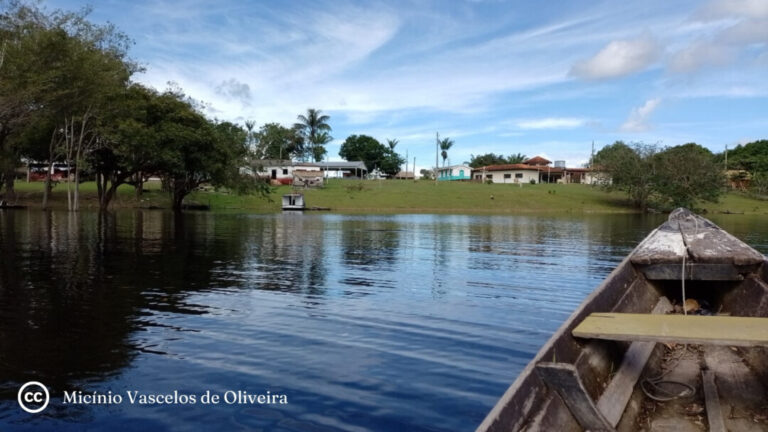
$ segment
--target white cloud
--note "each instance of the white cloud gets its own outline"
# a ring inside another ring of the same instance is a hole
[[[621,131],[630,132],[641,132],[649,130],[650,126],[648,123],[649,117],[658,106],[661,100],[657,98],[654,98],[646,101],[643,105],[632,110],[627,120],[622,125],[620,128]]]
[[[647,68],[657,60],[661,52],[661,48],[655,40],[649,37],[642,37],[636,39],[612,41],[594,56],[574,64],[570,71],[570,75],[587,79],[601,79],[621,77]]]
[[[727,65],[733,61],[737,55],[737,51],[733,48],[722,44],[713,43],[709,41],[698,41],[670,55],[668,62],[668,66],[671,71],[681,73],[686,73],[695,71],[710,66],[722,66]]]
[[[519,129],[569,129],[583,126],[587,123],[587,119],[578,118],[556,117],[552,117],[548,118],[520,120],[516,124]]]
[[[713,0],[705,5],[695,13],[695,18],[704,21],[710,21],[736,17],[741,18],[768,18],[768,1],[764,0]]]

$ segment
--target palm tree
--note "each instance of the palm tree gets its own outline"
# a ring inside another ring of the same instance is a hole
[[[508,157],[507,162],[507,163],[512,164],[517,164],[522,163],[526,160],[528,159],[527,156],[520,153],[516,153],[518,154],[512,154]]]
[[[387,139],[387,143],[392,151],[394,151],[394,149],[399,142],[399,140],[395,139]]]
[[[304,158],[308,155],[319,162],[318,156],[321,158],[326,153],[323,145],[333,139],[328,134],[332,129],[328,123],[330,116],[322,114],[322,110],[309,108],[305,116],[301,114],[296,117],[298,121],[295,125],[305,139],[309,147],[303,156]]]
[[[453,146],[454,142],[453,140],[447,137],[439,141],[439,145],[441,150],[441,154],[443,161],[443,166],[445,166],[446,158],[447,160],[448,155],[447,151]]]

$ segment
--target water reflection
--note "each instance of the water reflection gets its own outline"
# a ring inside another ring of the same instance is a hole
[[[308,214],[260,215],[191,213],[180,216],[160,211],[117,212],[113,214],[22,211],[0,211],[0,428],[37,427],[64,430],[115,428],[130,420],[144,429],[195,429],[202,424],[290,430],[463,430],[473,428],[547,337],[574,308],[663,217],[629,215],[553,216],[355,216]],[[46,416],[34,418],[22,415],[14,400],[20,383],[35,379],[45,383],[59,396],[63,390],[184,390],[271,389],[289,394],[289,407],[176,408],[172,407],[50,408]],[[760,220],[734,219],[716,222],[766,249],[768,229]]]

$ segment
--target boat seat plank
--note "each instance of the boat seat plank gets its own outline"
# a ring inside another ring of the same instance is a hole
[[[615,428],[610,424],[600,412],[588,394],[579,376],[575,366],[571,364],[542,362],[536,365],[536,372],[549,388],[557,392],[576,420],[587,431],[607,431],[614,432]]]
[[[610,313],[592,313],[571,331],[574,337],[629,341],[641,341],[671,343],[685,343],[711,345],[746,346],[768,346],[768,318],[752,317],[682,315],[665,315]]]
[[[597,407],[609,423],[614,427],[619,423],[636,384],[655,346],[655,342],[633,342],[627,350],[620,366],[616,373],[598,400]],[[669,312],[674,308],[666,297],[661,297],[651,313],[656,314],[664,314]]]

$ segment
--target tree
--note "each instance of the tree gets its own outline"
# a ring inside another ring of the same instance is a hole
[[[308,108],[306,115],[298,115],[297,118],[300,121],[295,124],[295,128],[299,130],[306,144],[306,148],[301,156],[302,160],[311,157],[316,161],[321,161],[323,157],[327,152],[323,146],[333,139],[329,134],[332,129],[328,123],[330,116],[322,114],[322,111],[318,109]]]
[[[425,180],[430,180],[432,179],[433,171],[431,170],[425,169],[421,169],[420,172],[421,178]]]
[[[605,188],[624,190],[636,206],[645,211],[651,203],[666,208],[682,206],[691,207],[698,201],[716,201],[721,192],[724,182],[722,167],[716,163],[710,151],[694,143],[667,148],[659,151],[656,146],[637,143],[630,146],[619,140],[613,144],[603,148],[594,156],[594,169],[607,173],[610,179],[604,183]]]
[[[387,144],[389,147],[393,152],[396,146],[399,142],[399,140],[395,139],[387,139]]]
[[[345,141],[340,148],[339,155],[347,161],[363,161],[368,169],[372,170],[377,168],[388,175],[393,176],[400,170],[400,165],[406,161],[396,153],[389,147],[382,144],[374,138],[366,135],[351,135]]]
[[[744,170],[754,174],[759,172],[768,173],[768,140],[759,140],[742,145],[737,145],[734,149],[728,150],[727,154],[728,160],[728,170]],[[725,153],[719,153],[714,159],[724,166],[725,158]]]
[[[654,191],[655,169],[653,156],[657,153],[656,147],[651,145],[635,144],[630,147],[622,141],[618,141],[603,148],[595,155],[594,166],[608,175],[610,180],[603,183],[604,187],[609,190],[617,189],[626,191],[633,203],[643,211],[647,209],[651,196]]]
[[[519,153],[515,154],[512,154],[508,157],[507,158],[506,162],[509,164],[518,164],[522,163],[528,159],[526,155]]]
[[[654,192],[658,194],[658,199],[663,207],[693,207],[696,201],[703,201],[716,202],[721,193],[725,183],[723,167],[715,162],[713,155],[709,150],[695,143],[686,144],[667,148],[653,156],[655,160],[656,174],[654,185]]]
[[[255,147],[254,151],[256,159],[289,159],[294,156],[298,156],[302,147],[302,138],[299,132],[296,128],[288,128],[276,123],[267,123],[261,127],[259,131],[255,133]]]
[[[441,150],[441,156],[443,160],[443,166],[445,166],[446,158],[447,160],[448,155],[447,151],[453,146],[454,142],[453,140],[447,137],[439,141],[439,146]]]
[[[507,159],[502,154],[497,155],[493,153],[489,153],[481,155],[476,156],[471,154],[470,161],[466,162],[470,167],[475,168],[479,168],[484,166],[504,164],[508,163]]]
[[[252,176],[246,174],[248,149],[247,142],[247,133],[241,126],[228,122],[213,122],[206,119],[196,108],[194,102],[177,92],[169,91],[162,96],[172,109],[158,126],[158,133],[160,144],[166,153],[163,158],[159,171],[168,180],[171,189],[173,211],[180,211],[185,197],[202,184],[209,184],[215,187],[225,187],[238,193],[246,193],[254,190],[265,196],[269,190],[265,183],[256,181]]]

